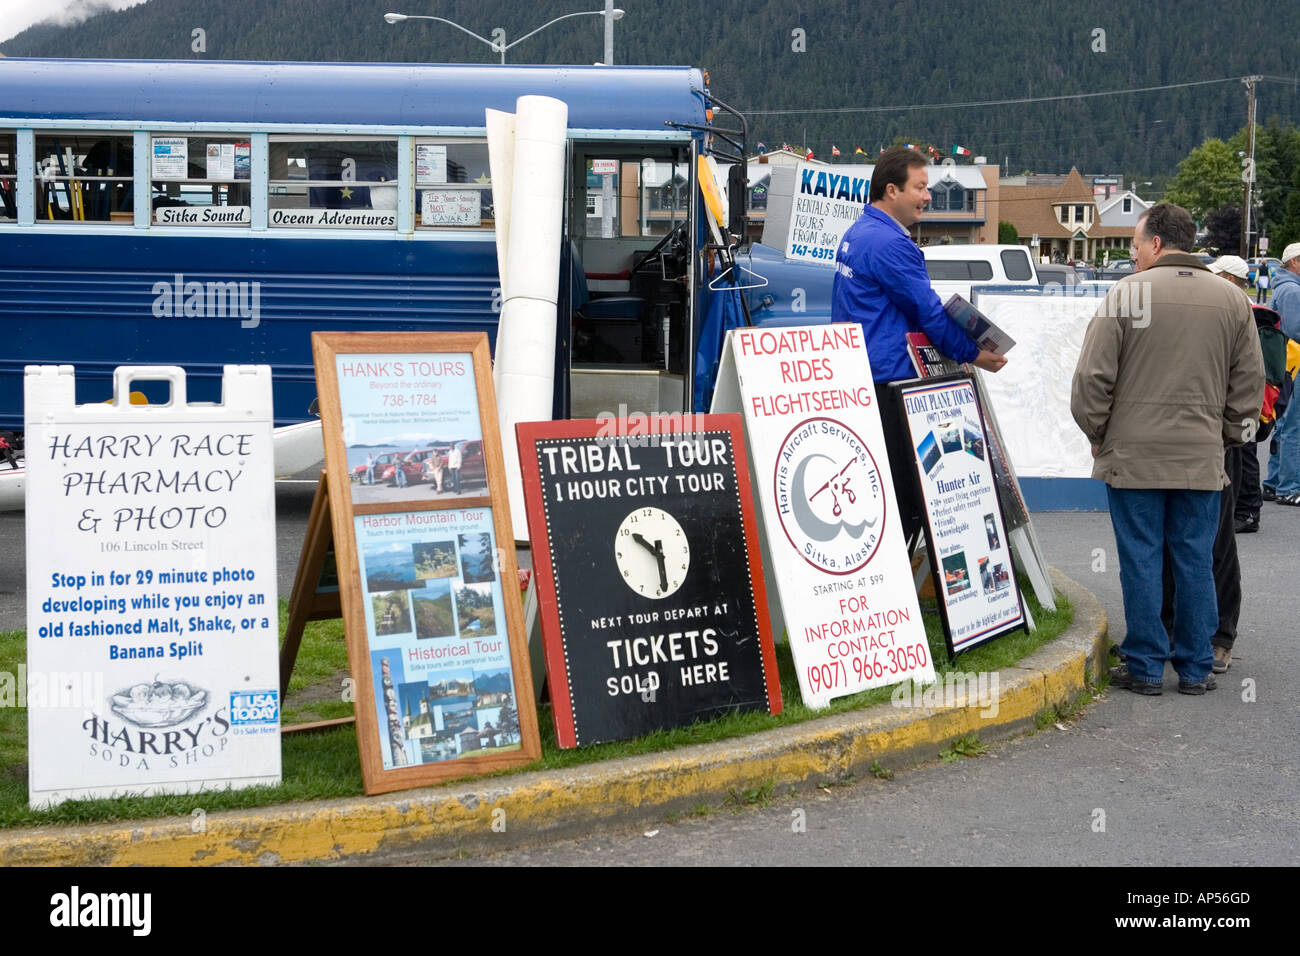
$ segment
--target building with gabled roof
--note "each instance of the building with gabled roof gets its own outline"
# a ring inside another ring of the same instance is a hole
[[[1124,223],[1127,213],[1117,216],[1121,221],[1103,219],[1097,203],[1098,197],[1076,168],[1072,167],[1060,185],[1009,185],[1005,181],[1000,185],[999,212],[1001,219],[1013,223],[1022,242],[1028,240],[1040,262],[1092,261],[1104,254],[1115,259],[1125,257],[1132,240],[1133,225]],[[1107,211],[1114,207],[1123,208],[1124,197],[1129,195],[1129,210],[1134,209],[1131,192],[1102,199]]]

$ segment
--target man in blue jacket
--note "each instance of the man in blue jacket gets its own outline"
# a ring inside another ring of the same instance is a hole
[[[901,408],[892,389],[882,387],[890,382],[917,377],[907,351],[906,332],[923,332],[946,357],[993,372],[1007,363],[1005,357],[979,348],[947,314],[930,283],[923,255],[907,230],[919,221],[930,198],[927,159],[917,150],[897,147],[883,153],[871,176],[868,207],[840,240],[832,289],[832,322],[852,321],[861,324],[878,400],[905,538],[919,530],[920,503],[912,499],[912,453],[906,438]]]
[[[1280,504],[1300,506],[1300,400],[1293,396],[1286,411],[1279,417],[1275,425],[1273,441],[1276,451],[1270,456],[1267,476],[1263,484],[1263,497],[1267,500],[1273,498]],[[1291,340],[1300,342],[1300,241],[1288,245],[1283,251],[1282,264],[1273,277],[1272,286],[1273,291],[1272,308],[1281,316],[1280,329]]]

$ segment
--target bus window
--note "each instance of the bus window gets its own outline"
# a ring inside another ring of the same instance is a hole
[[[664,236],[687,217],[690,197],[690,167],[684,163],[673,163],[646,159],[641,161],[638,201],[640,235]]]
[[[680,372],[684,366],[685,321],[688,311],[690,168],[682,150],[670,146],[635,149],[622,144],[593,144],[578,148],[574,160],[575,186],[570,218],[573,229],[576,282],[573,357],[575,364],[635,367]]]
[[[16,208],[16,172],[17,168],[16,149],[16,133],[0,131],[0,221],[14,221],[17,215]]]
[[[395,138],[312,138],[283,135],[270,137],[268,221],[270,226],[378,229],[396,230],[397,218],[397,142]]]
[[[150,142],[151,203],[154,222],[160,225],[206,225],[251,226],[250,188],[251,156],[250,136],[190,136],[154,134]]]
[[[79,131],[41,133],[35,137],[36,180],[34,184],[36,216],[37,220],[117,222],[128,224],[134,221],[132,135]]]
[[[493,229],[495,225],[487,143],[482,140],[458,140],[417,138],[415,142],[415,174],[414,179],[416,224],[421,228]]]

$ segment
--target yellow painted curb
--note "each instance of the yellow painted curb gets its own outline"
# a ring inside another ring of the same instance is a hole
[[[1103,671],[1109,642],[1104,612],[1092,594],[1054,569],[1054,586],[1074,604],[1075,621],[1060,638],[998,674],[998,706],[983,710],[972,688],[950,687],[947,700],[925,707],[878,706],[719,742],[561,770],[541,771],[407,792],[210,814],[203,821],[182,818],[71,827],[46,827],[0,832],[0,865],[245,865],[360,859],[377,850],[418,844],[432,858],[479,848],[499,848],[584,832],[596,821],[630,824],[758,793],[864,773],[876,762],[891,769],[935,758],[944,744],[976,732],[985,740],[1012,735],[1030,727],[1043,709],[1074,700],[1085,691],[1087,680]]]

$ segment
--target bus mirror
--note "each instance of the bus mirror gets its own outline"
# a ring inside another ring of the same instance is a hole
[[[748,192],[747,173],[747,165],[743,160],[729,167],[728,176],[728,209],[729,215],[728,230],[742,245],[747,242],[746,216]]]

